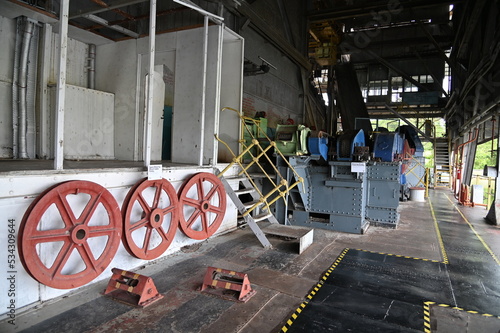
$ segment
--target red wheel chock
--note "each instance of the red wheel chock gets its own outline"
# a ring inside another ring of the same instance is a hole
[[[146,276],[115,268],[112,269],[113,274],[103,295],[105,295],[127,304],[141,307],[145,307],[164,297],[157,291],[157,290],[151,277]]]
[[[200,289],[202,292],[217,296],[225,299],[242,302],[248,301],[256,292],[251,286],[247,274],[208,266],[203,283]]]

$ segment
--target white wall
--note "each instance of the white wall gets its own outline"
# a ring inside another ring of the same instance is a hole
[[[143,172],[120,169],[108,170],[109,171],[89,172],[82,170],[73,172],[61,173],[53,171],[35,172],[31,174],[20,173],[0,174],[0,244],[3,248],[0,252],[0,270],[2,274],[1,278],[5,281],[7,272],[16,270],[16,308],[18,312],[72,291],[51,288],[37,282],[25,271],[20,261],[17,249],[15,253],[16,260],[14,269],[7,267],[8,221],[11,219],[15,220],[15,237],[17,242],[19,226],[28,207],[39,194],[49,187],[61,182],[75,179],[92,181],[105,187],[114,197],[121,207],[130,187],[147,175]],[[111,268],[116,267],[128,270],[132,270],[149,262],[130,256],[121,243],[119,249],[111,262],[104,272],[91,283],[111,277]],[[163,177],[171,182],[177,192],[183,183],[197,172],[212,172],[212,168],[185,168],[163,168]],[[218,229],[217,234],[223,233],[235,228],[237,224],[237,211],[231,200],[227,197],[227,210],[222,224]],[[164,257],[177,251],[184,246],[198,242],[187,237],[181,232],[179,227],[174,240],[162,257]],[[1,288],[0,307],[0,320],[5,318],[10,299],[7,295],[6,283],[3,283]],[[230,185],[237,187],[237,182]]]
[[[141,160],[142,156],[144,101],[144,84],[148,66],[148,38],[142,38],[137,40],[130,40],[98,46],[96,52],[97,56],[96,65],[96,89],[115,93],[115,158],[123,160]],[[176,53],[175,52],[177,33],[156,35],[156,50],[155,65],[166,65],[170,70],[174,69]],[[161,141],[161,135],[152,139]],[[153,121],[159,121],[156,117]]]

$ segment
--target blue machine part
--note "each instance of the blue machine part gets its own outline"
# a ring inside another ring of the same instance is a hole
[[[402,173],[401,172],[400,179],[400,183],[401,185],[405,185],[407,181],[406,179],[406,175]]]
[[[364,132],[361,128],[360,130],[351,130],[347,131],[343,134],[337,139],[337,160],[342,161],[353,161],[354,148],[360,146],[362,147],[365,146],[365,139]]]
[[[402,134],[395,132],[391,133],[378,133],[375,138],[374,141],[373,153],[375,158],[380,158],[384,162],[394,162],[396,154],[402,154],[404,142],[404,138]]]
[[[308,141],[308,146],[309,150],[312,155],[320,155],[326,162],[328,159],[328,138],[309,138]]]
[[[424,148],[418,135],[417,131],[412,126],[406,125],[404,125],[399,127],[399,132],[403,134],[406,139],[407,139],[410,146],[410,148],[414,148],[415,152],[414,156],[418,157],[422,157],[423,156]]]

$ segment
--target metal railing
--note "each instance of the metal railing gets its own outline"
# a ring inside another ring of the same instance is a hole
[[[254,210],[261,205],[265,205],[268,210],[272,204],[281,198],[284,200],[289,191],[305,181],[298,174],[278,149],[275,149],[275,153],[278,154],[287,165],[295,177],[296,181],[292,184],[288,184],[288,180],[283,177],[279,172],[275,164],[267,154],[270,149],[276,148],[276,143],[268,137],[267,133],[261,133],[257,139],[250,126],[256,125],[260,129],[258,120],[241,115],[238,110],[228,107],[226,107],[221,110],[230,110],[237,113],[242,122],[242,130],[241,137],[239,141],[242,147],[241,153],[237,155],[229,146],[226,142],[219,138],[216,133],[215,138],[226,147],[233,157],[232,162],[227,165],[220,173],[217,177],[220,177],[236,164],[242,169],[237,176],[245,175],[260,196],[260,200],[242,214],[243,217],[249,214]],[[254,181],[249,170],[253,166],[257,166],[269,181],[274,188],[266,194],[263,194]],[[262,164],[261,159],[271,167],[275,173],[276,177],[274,177],[266,171]],[[251,141],[248,145],[243,137],[244,130],[251,137]],[[250,156],[250,163],[243,163],[243,156]],[[256,154],[252,153],[252,148],[255,148]],[[272,197],[276,192],[278,196]]]

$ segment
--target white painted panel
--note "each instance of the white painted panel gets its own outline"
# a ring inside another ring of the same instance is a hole
[[[136,65],[137,44],[135,40],[129,40],[123,42],[98,46],[96,49],[96,88],[100,90],[111,92],[115,94],[115,111],[114,115],[115,125],[115,158],[123,160],[133,160],[135,141],[134,134],[135,130],[136,96]]]
[[[87,86],[87,71],[88,45],[79,41],[69,38],[68,39],[67,59],[66,76],[66,82],[67,84],[85,87]],[[51,72],[49,78],[49,83],[56,83],[58,75],[57,71],[59,62],[59,45],[58,41],[59,37],[57,33],[53,33],[52,40],[52,45],[53,49],[52,51]]]
[[[221,95],[220,100],[220,108],[229,107],[242,113],[241,106],[242,98],[243,58],[244,42],[242,38],[238,38],[235,34],[225,30],[224,37],[222,61]],[[239,147],[238,141],[240,137],[240,119],[237,113],[227,109],[220,114],[219,137],[226,142],[234,153],[238,155]],[[228,150],[224,145],[219,145],[218,150],[218,161],[221,163],[225,162],[228,163],[232,161],[232,156]]]
[[[163,114],[165,95],[165,84],[163,80],[163,65],[158,65],[160,66],[155,66],[154,86],[153,99],[153,113],[152,122],[151,155],[151,161],[161,161],[162,151],[162,144],[163,122]]]
[[[114,95],[109,93],[70,85],[66,85],[64,141],[64,157],[68,159],[114,159]],[[55,90],[55,87],[50,88]]]
[[[172,162],[181,163],[198,164],[200,146],[200,114],[202,107],[202,92],[203,48],[203,29],[195,29],[178,32],[176,48],[175,85],[174,96],[172,139]]]

